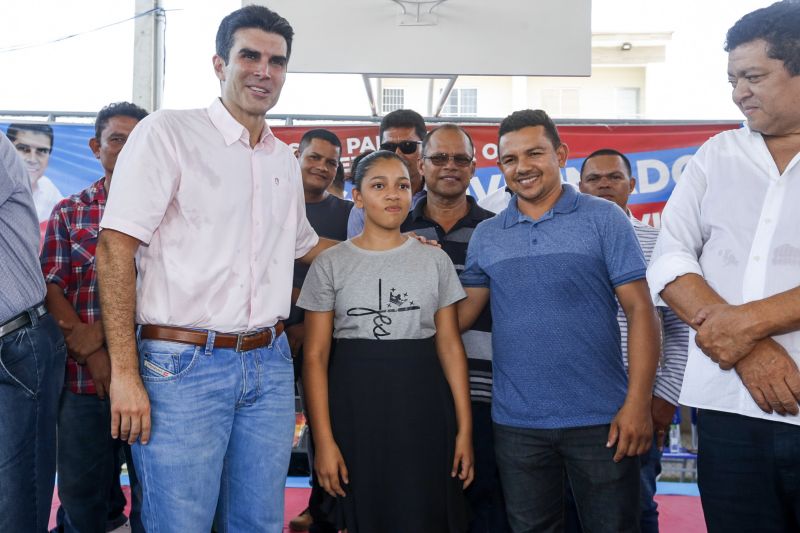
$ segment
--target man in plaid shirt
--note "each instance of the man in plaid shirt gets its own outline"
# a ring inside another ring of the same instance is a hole
[[[74,532],[106,532],[106,520],[120,519],[124,524],[125,499],[119,485],[119,452],[122,445],[129,458],[128,444],[112,439],[110,429],[110,408],[107,395],[110,379],[110,362],[103,333],[95,270],[95,247],[117,156],[137,123],[148,114],[145,110],[131,103],[119,102],[105,107],[98,113],[95,124],[95,137],[89,141],[90,148],[104,169],[104,176],[84,190],[63,200],[55,206],[48,222],[41,257],[41,265],[47,287],[46,304],[62,329],[68,349],[64,388],[61,395],[58,423],[58,491],[62,506],[59,512],[59,531]],[[137,516],[133,513],[131,524],[134,530],[142,528]],[[133,462],[128,459],[127,464],[133,481]]]

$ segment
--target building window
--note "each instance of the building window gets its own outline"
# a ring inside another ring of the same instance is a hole
[[[382,88],[382,113],[385,114],[400,109],[404,109],[404,89],[400,88]]]
[[[451,91],[442,109],[442,116],[463,117],[473,117],[477,116],[477,89],[473,88],[456,88]]]
[[[563,117],[578,117],[580,114],[580,90],[577,88],[548,88],[542,90],[542,109],[546,111],[549,115]]]
[[[617,88],[615,92],[615,111],[618,118],[636,118],[640,115],[639,104],[639,96],[640,92],[639,88]]]

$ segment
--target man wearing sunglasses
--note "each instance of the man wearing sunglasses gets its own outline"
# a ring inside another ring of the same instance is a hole
[[[423,117],[417,112],[407,109],[401,109],[390,112],[382,118],[379,130],[380,149],[394,152],[404,159],[408,165],[412,190],[412,209],[425,194],[423,177],[420,173],[419,162],[420,158],[422,141],[427,132]],[[362,208],[353,207],[348,220],[347,237],[351,238],[361,233],[364,226],[364,216]]]
[[[23,160],[31,181],[31,188],[38,219],[40,223],[48,221],[53,207],[64,197],[48,177],[44,176],[52,152],[54,136],[52,127],[47,124],[29,124],[20,123],[8,125],[7,135]]]
[[[475,169],[474,146],[469,134],[457,125],[447,124],[436,128],[426,135],[421,143],[422,154],[418,162],[418,171],[423,177],[428,194],[419,200],[408,216],[402,227],[402,231],[412,231],[419,235],[439,242],[452,261],[459,275],[463,270],[469,241],[476,226],[482,221],[493,217],[494,213],[479,207],[473,197],[466,194]],[[503,497],[494,457],[491,414],[492,383],[491,315],[487,304],[472,327],[461,336],[468,358],[473,421],[473,438],[476,467],[476,478],[465,494],[472,509],[471,531],[509,532],[505,514]]]

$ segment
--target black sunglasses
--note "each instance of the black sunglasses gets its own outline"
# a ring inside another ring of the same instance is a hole
[[[452,159],[456,166],[463,167],[467,167],[473,162],[473,158],[465,154],[459,154],[451,155],[444,153],[439,153],[429,156],[423,156],[423,159],[428,159],[434,166],[446,166],[450,159]]]
[[[393,142],[385,142],[380,145],[380,149],[389,151],[394,152],[399,148],[403,154],[412,154],[416,151],[419,144],[422,142],[420,141],[405,140],[407,141]]]

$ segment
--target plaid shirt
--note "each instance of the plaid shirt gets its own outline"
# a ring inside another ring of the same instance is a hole
[[[99,231],[99,224],[105,208],[107,195],[103,177],[82,192],[64,199],[56,205],[47,224],[41,256],[41,265],[46,283],[56,284],[64,290],[65,296],[76,311],[82,322],[91,324],[100,319],[100,311],[95,266],[95,252]],[[72,358],[68,356],[65,377],[65,387],[71,392],[81,394],[95,394],[96,390],[88,369],[80,365]]]

